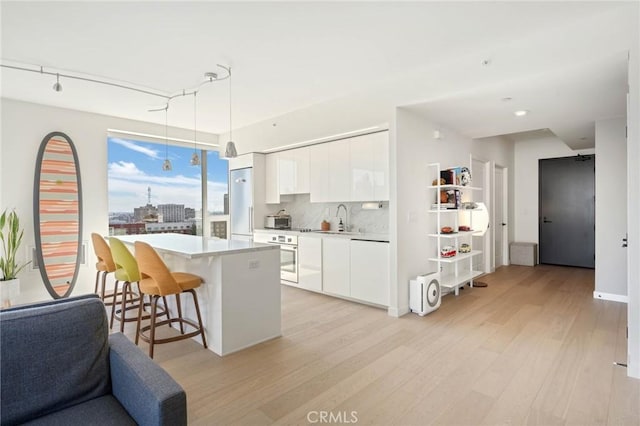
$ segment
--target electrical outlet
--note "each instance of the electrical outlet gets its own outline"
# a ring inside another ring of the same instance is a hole
[[[249,269],[257,269],[260,267],[260,263],[259,260],[249,260],[248,265],[249,265]]]

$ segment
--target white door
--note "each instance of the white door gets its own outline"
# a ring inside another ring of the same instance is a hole
[[[507,170],[501,167],[496,167],[494,171],[495,192],[494,219],[493,223],[495,224],[494,231],[494,264],[496,268],[508,264],[507,247],[508,236],[507,207]]]
[[[488,209],[491,209],[490,196],[490,162],[472,157],[471,186],[481,188],[481,190],[472,191],[473,195],[473,201],[478,202],[483,202]],[[473,257],[473,270],[481,271],[488,273],[492,271],[493,250],[491,237],[493,224],[489,223],[490,228],[483,234],[479,236],[473,235],[472,247],[482,250],[482,254]],[[488,210],[489,220],[492,218],[492,212]]]

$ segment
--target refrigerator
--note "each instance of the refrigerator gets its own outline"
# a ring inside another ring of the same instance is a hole
[[[244,168],[230,171],[229,187],[229,211],[230,219],[231,239],[251,241],[253,237],[253,231],[254,227],[253,220],[253,180],[252,178],[253,172],[252,168]]]

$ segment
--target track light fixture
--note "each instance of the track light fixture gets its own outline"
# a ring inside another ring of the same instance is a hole
[[[53,90],[57,92],[61,92],[63,90],[62,86],[59,81],[59,74],[56,74],[56,82],[53,86]]]
[[[224,80],[229,79],[229,105],[230,139],[226,146],[225,157],[232,158],[237,156],[236,148],[232,138],[231,85],[231,68],[218,64],[216,65],[222,70],[220,74],[215,72],[207,72],[203,75],[206,79],[191,89],[184,89],[173,94],[169,94],[159,90],[136,87],[122,83],[91,76],[84,76],[73,73],[66,72],[62,73],[45,70],[43,66],[38,66],[30,64],[14,64],[0,63],[0,67],[14,70],[37,73],[44,75],[56,75],[56,82],[52,87],[55,92],[62,92],[63,88],[59,80],[61,76],[65,78],[89,82],[133,91],[161,98],[167,103],[163,107],[150,109],[149,112],[165,110],[165,135],[166,157],[163,163],[163,170],[168,171],[172,170],[171,162],[168,157],[167,114],[170,102],[175,98],[194,95],[194,152],[189,163],[193,165],[200,165],[201,163],[197,150],[197,144],[196,137],[197,133],[196,124],[196,94],[203,85]]]

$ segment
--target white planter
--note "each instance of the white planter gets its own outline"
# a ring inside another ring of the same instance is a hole
[[[20,279],[14,279],[12,280],[4,281],[0,281],[0,302],[2,307],[5,308],[10,307],[17,299],[20,293]]]

